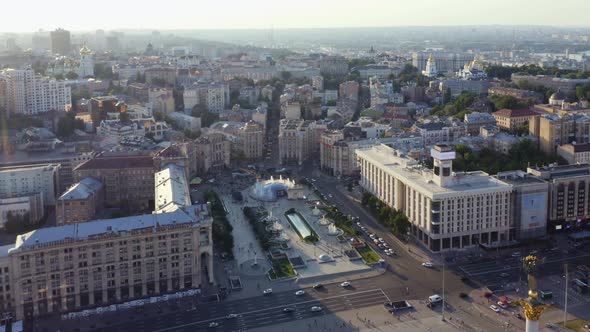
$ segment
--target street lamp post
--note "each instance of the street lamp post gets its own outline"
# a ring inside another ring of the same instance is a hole
[[[441,252],[441,255],[443,263],[442,282],[442,315],[441,320],[444,321],[445,321],[445,316],[444,318],[445,310],[445,263],[444,256]]]

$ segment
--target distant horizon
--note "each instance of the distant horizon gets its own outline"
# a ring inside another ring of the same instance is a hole
[[[94,33],[99,30],[107,32],[119,32],[124,31],[151,32],[155,31],[159,32],[194,31],[267,31],[272,29],[276,31],[287,30],[329,30],[352,29],[384,29],[407,28],[427,29],[428,28],[461,28],[476,27],[481,28],[504,27],[509,28],[513,27],[518,28],[539,28],[582,29],[586,29],[590,30],[590,23],[586,26],[576,25],[538,25],[524,24],[520,25],[512,24],[488,24],[482,25],[467,24],[463,25],[410,25],[388,26],[346,26],[324,27],[271,27],[223,28],[168,28],[164,29],[152,28],[101,28],[82,30],[68,29],[61,26],[57,26],[52,29],[41,29],[25,31],[0,31],[0,34],[32,34],[42,32],[50,32],[60,28],[73,33]]]
[[[366,0],[362,2],[355,0],[301,0],[295,5],[269,0],[251,0],[247,1],[229,0],[222,1],[216,0],[169,0],[164,4],[138,6],[136,2],[104,0],[96,6],[86,8],[75,0],[55,0],[50,2],[30,3],[23,1],[3,5],[5,15],[0,23],[0,30],[9,33],[35,32],[40,29],[50,31],[60,26],[67,30],[85,32],[101,29],[108,30],[235,30],[298,29],[376,28],[384,27],[492,26],[496,25],[541,26],[541,22],[551,22],[554,27],[590,27],[587,16],[590,6],[590,2],[586,0],[562,0],[558,2],[551,0],[496,0],[492,2],[481,0],[422,0],[416,1],[394,0]],[[104,12],[111,15],[99,15]]]

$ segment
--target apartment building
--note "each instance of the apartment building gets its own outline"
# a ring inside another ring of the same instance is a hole
[[[321,73],[326,74],[339,76],[343,76],[347,74],[349,69],[348,68],[348,64],[345,58],[340,56],[328,56],[321,59],[319,64]]]
[[[506,130],[514,131],[515,130],[522,126],[529,124],[529,122],[534,121],[534,118],[540,116],[532,110],[528,109],[503,109],[492,113],[496,120],[497,126]]]
[[[218,133],[211,133],[202,136],[195,140],[196,160],[197,161],[196,166],[197,174],[206,174],[209,170],[216,169],[226,168],[230,166],[231,148],[231,142],[226,138],[224,134]]]
[[[590,143],[590,116],[583,114],[567,114],[563,115],[551,114],[545,114],[541,116],[533,118],[529,125],[529,133],[538,139],[539,145],[539,149],[544,153],[551,156],[555,155],[559,146],[575,142],[577,144]]]
[[[87,177],[93,177],[104,184],[105,206],[123,206],[128,207],[133,210],[144,210],[153,205],[154,197],[154,177],[155,169],[153,160],[151,156],[135,155],[99,155],[77,166],[74,170],[74,177],[77,182]]]
[[[290,163],[296,163],[300,165],[314,154],[320,151],[320,138],[322,133],[327,129],[327,125],[313,121],[289,119],[284,119],[280,121],[279,132],[279,159],[281,164]]]
[[[58,173],[60,166],[57,164],[46,164],[44,165],[32,165],[12,166],[0,167],[0,198],[6,198],[26,196],[35,193],[41,193],[44,205],[54,206],[59,188],[59,178]]]
[[[436,144],[454,144],[462,137],[468,136],[468,126],[462,123],[452,122],[451,123],[439,122],[424,123],[416,122],[411,128],[412,131],[417,133],[422,137],[425,148]]]
[[[10,217],[22,216],[21,217],[27,216],[29,221],[34,223],[42,219],[45,214],[42,192],[33,192],[35,193],[26,194],[14,197],[0,197],[0,229],[5,229],[8,221]]]
[[[513,239],[511,195],[513,191],[511,186],[480,171],[461,173],[453,173],[452,163],[456,153],[447,145],[436,145],[430,150],[435,164],[432,170],[422,166],[415,160],[407,157],[384,145],[380,145],[367,149],[359,149],[356,153],[359,161],[361,178],[360,183],[363,188],[373,194],[389,206],[404,213],[411,223],[410,233],[431,251],[436,252],[466,248],[480,244],[492,246]]]
[[[472,112],[474,113],[464,114],[464,122],[467,126],[467,131],[470,135],[474,136],[479,134],[480,128],[485,126],[492,125],[496,125],[496,119],[492,114],[488,113]]]
[[[71,105],[71,90],[69,86],[66,86],[64,81],[59,81],[53,78],[45,77],[35,73],[32,69],[5,69],[1,75],[6,82],[6,101],[7,109],[10,113],[14,113],[26,115],[34,115],[48,112],[52,110],[65,111],[70,109]]]
[[[97,213],[104,205],[104,185],[99,181],[88,176],[72,186],[57,199],[55,212],[57,225],[76,223],[89,221],[95,219]]]
[[[184,105],[185,109],[191,110],[196,105],[205,105],[209,112],[218,113],[222,112],[227,107],[229,107],[230,98],[229,87],[226,83],[196,83],[184,89],[183,95]]]
[[[238,138],[237,144],[239,149],[247,160],[253,160],[261,158],[263,156],[264,146],[264,127],[260,124],[251,120],[238,130],[237,138]]]
[[[341,99],[345,99],[357,101],[358,100],[359,92],[359,83],[355,81],[348,81],[341,83],[339,86],[339,96]]]

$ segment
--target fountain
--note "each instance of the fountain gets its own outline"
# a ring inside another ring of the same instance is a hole
[[[315,216],[319,216],[321,212],[318,208],[317,205],[316,205],[312,211],[312,215]]]
[[[337,226],[333,223],[330,223],[328,227],[328,234],[332,236],[339,236],[343,234],[344,233],[343,230],[340,229],[336,227]]]
[[[330,219],[326,218],[325,214],[324,216],[323,214],[322,218],[319,219],[319,224],[322,226],[327,226],[331,224],[331,223]]]
[[[269,180],[258,180],[253,186],[250,191],[251,197],[260,201],[271,202],[276,201],[280,193],[287,191],[295,186],[294,180],[284,179],[280,175],[279,179],[275,179],[272,175]]]

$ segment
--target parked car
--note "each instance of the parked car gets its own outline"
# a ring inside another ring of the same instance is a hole
[[[323,285],[320,283],[316,283],[318,284],[314,284],[312,288],[315,289],[319,289],[323,288]]]
[[[423,268],[424,267],[431,268],[433,267],[433,263],[431,262],[426,262],[422,263]]]
[[[351,283],[347,281],[343,282],[339,285],[342,287],[350,287],[351,285]]]
[[[214,328],[219,326],[219,323],[215,322],[211,322],[209,325],[209,328]]]
[[[377,239],[380,241],[378,242],[385,243],[384,239],[382,238]]]
[[[498,301],[497,304],[498,306],[504,309],[508,308],[507,304],[504,303],[500,301]]]
[[[301,296],[305,294],[305,291],[303,290],[299,290],[296,292],[295,293],[296,296]]]
[[[317,312],[322,311],[322,308],[319,306],[312,306],[310,310],[313,312]]]
[[[490,309],[497,313],[501,312],[500,311],[500,310],[497,306],[493,305],[490,305]]]
[[[265,295],[269,295],[272,294],[272,288],[268,288],[268,289],[263,290],[263,294]]]

